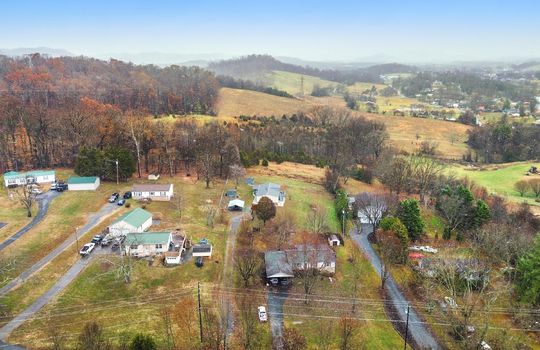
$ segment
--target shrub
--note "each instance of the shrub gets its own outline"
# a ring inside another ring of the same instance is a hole
[[[368,168],[363,167],[361,168],[357,168],[353,174],[353,178],[354,178],[359,181],[363,182],[367,184],[372,184],[373,180],[373,172]]]
[[[267,159],[265,158],[263,158],[262,162],[262,166],[263,166],[267,167],[269,164]]]

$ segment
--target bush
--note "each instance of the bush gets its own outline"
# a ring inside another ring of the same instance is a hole
[[[363,167],[361,168],[357,168],[353,174],[353,178],[359,181],[363,182],[367,184],[372,184],[373,180],[373,173],[370,169]]]
[[[267,167],[269,164],[268,160],[265,158],[263,158],[262,162],[262,166],[263,166]]]

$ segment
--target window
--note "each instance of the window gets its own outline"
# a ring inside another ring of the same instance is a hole
[[[43,180],[48,180],[48,176],[43,176]]]
[[[138,249],[138,245],[136,244],[131,244],[130,247],[130,249],[134,249],[134,250]]]
[[[162,244],[156,244],[155,247],[157,249],[162,249]]]
[[[7,180],[8,184],[15,184],[16,182],[16,180],[14,179],[9,179]]]
[[[160,196],[166,196],[167,194],[167,192],[160,192]]]
[[[156,194],[153,192],[149,192],[150,197],[151,196],[154,196]]]

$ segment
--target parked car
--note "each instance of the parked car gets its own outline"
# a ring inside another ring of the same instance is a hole
[[[63,191],[68,189],[68,185],[64,183],[58,183],[56,187],[56,191],[60,192],[64,192]]]
[[[195,261],[195,265],[200,268],[201,267],[203,267],[204,263],[203,258],[201,257],[197,257]]]
[[[103,236],[101,235],[95,235],[91,241],[91,243],[97,244],[101,243],[102,239],[103,241]]]
[[[109,203],[114,203],[119,198],[119,194],[115,192],[115,193],[112,194],[108,200]]]
[[[132,192],[130,191],[128,191],[124,193],[123,197],[124,199],[128,199],[132,198]]]
[[[32,188],[30,191],[31,194],[37,195],[42,194],[42,190],[38,188]]]
[[[114,251],[118,250],[120,247],[120,243],[117,241],[115,241],[111,246],[111,250]]]
[[[95,248],[95,244],[93,243],[87,243],[82,247],[80,251],[80,255],[84,257],[85,256],[89,255],[93,250]]]
[[[266,322],[267,320],[267,315],[265,306],[259,306],[258,309],[258,316],[260,321],[262,322]]]
[[[50,188],[51,192],[53,190],[57,190],[58,183],[57,182],[53,182],[55,183],[52,183]]]
[[[125,204],[126,200],[124,199],[120,199],[117,203],[118,206],[123,206]]]

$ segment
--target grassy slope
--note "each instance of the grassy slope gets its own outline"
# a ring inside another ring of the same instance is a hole
[[[453,159],[461,159],[467,148],[464,142],[467,137],[466,133],[471,127],[457,123],[431,119],[404,117],[385,116],[378,114],[363,114],[366,118],[383,122],[386,125],[393,145],[402,150],[409,152],[417,151],[420,143],[424,140],[436,141],[439,145],[438,150],[441,156]],[[278,116],[295,113],[302,110],[307,110],[317,105],[343,106],[343,101],[337,97],[319,98],[307,97],[303,100],[280,97],[252,91],[223,88],[220,92],[220,97],[218,105],[218,118],[225,118],[242,115],[273,115]],[[421,137],[418,141],[416,137],[417,133]],[[455,139],[453,144],[451,138]]]
[[[535,203],[532,192],[527,193],[523,198],[514,188],[514,183],[522,179],[527,180],[536,177],[540,178],[538,175],[530,176],[524,176],[531,165],[536,164],[529,162],[520,162],[518,163],[501,164],[484,167],[479,170],[470,169],[460,165],[455,165],[449,168],[448,172],[457,176],[463,176],[469,178],[478,184],[485,187],[490,191],[505,197],[515,202],[521,202],[525,201],[534,205],[540,205]]]
[[[338,85],[338,83],[322,79],[317,77],[282,71],[274,71],[267,75],[268,83],[273,87],[287,92],[293,95],[297,95],[301,94],[301,79],[304,79],[303,83],[304,89],[303,91],[304,95],[310,95],[315,85],[319,85],[321,87],[334,87]]]

